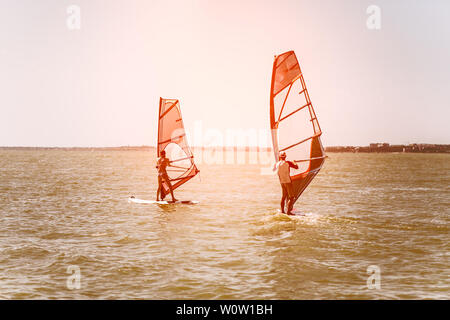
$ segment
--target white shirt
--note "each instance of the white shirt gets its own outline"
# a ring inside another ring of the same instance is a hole
[[[291,183],[290,173],[289,164],[288,162],[284,160],[280,160],[280,161],[276,163],[274,168],[277,172],[279,177],[280,183]]]

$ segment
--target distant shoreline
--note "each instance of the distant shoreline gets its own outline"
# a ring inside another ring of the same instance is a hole
[[[333,146],[325,147],[325,152],[352,153],[450,153],[450,145],[446,144],[420,144],[398,145],[392,145],[385,143],[373,143],[368,146]],[[108,147],[34,147],[12,146],[0,147],[0,150],[34,151],[42,150],[67,151],[155,151],[157,147],[151,146],[130,146]],[[273,148],[263,147],[217,147],[192,147],[193,151],[200,150],[210,150],[212,149],[225,151],[266,152],[271,152]]]
[[[21,150],[26,151],[43,150],[47,150],[76,151],[146,151],[155,150],[157,147],[149,146],[131,146],[109,147],[28,147],[12,146],[10,147],[0,147],[0,150]]]
[[[388,143],[372,143],[368,146],[338,146],[326,147],[325,150],[327,152],[334,152],[367,153],[450,153],[450,145],[446,144],[419,144],[397,145],[391,145]]]

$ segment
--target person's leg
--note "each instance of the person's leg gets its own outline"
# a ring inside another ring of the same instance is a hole
[[[174,202],[178,200],[174,197],[173,191],[173,188],[170,182],[170,180],[168,176],[169,175],[165,175],[165,179],[169,189],[172,199],[173,203]]]
[[[156,201],[160,201],[159,197],[160,197],[162,185],[162,182],[160,176],[158,176],[158,186],[156,198]]]
[[[280,206],[281,204],[281,213],[285,213],[285,204],[287,196],[287,191],[284,185],[285,184],[281,184],[282,190],[282,196]]]
[[[288,207],[287,214],[290,215],[292,214],[293,206],[293,199],[294,199],[293,197],[289,197],[288,203]]]
[[[294,199],[293,188],[292,183],[288,183],[286,187],[287,187],[288,199],[288,207],[287,214],[292,214]]]
[[[178,200],[174,197],[172,185],[171,186],[170,181],[168,184],[170,192],[172,199],[173,203],[174,202]]]

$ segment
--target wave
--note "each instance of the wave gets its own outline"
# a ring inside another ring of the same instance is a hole
[[[141,240],[137,239],[127,236],[124,237],[118,240],[114,241],[114,243],[119,244],[124,244],[139,243],[140,241]]]

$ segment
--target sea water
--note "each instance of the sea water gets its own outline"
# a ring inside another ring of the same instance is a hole
[[[128,203],[127,198],[132,195],[142,199],[155,199],[157,183],[154,153],[149,151],[0,150],[0,298],[5,299],[450,299],[449,241],[450,203],[450,154],[330,154],[323,168],[294,206],[306,215],[293,218],[279,213],[281,190],[276,176],[268,174],[260,164],[232,163],[199,163],[200,174],[174,192],[179,200],[199,200],[197,205],[150,205]]]

